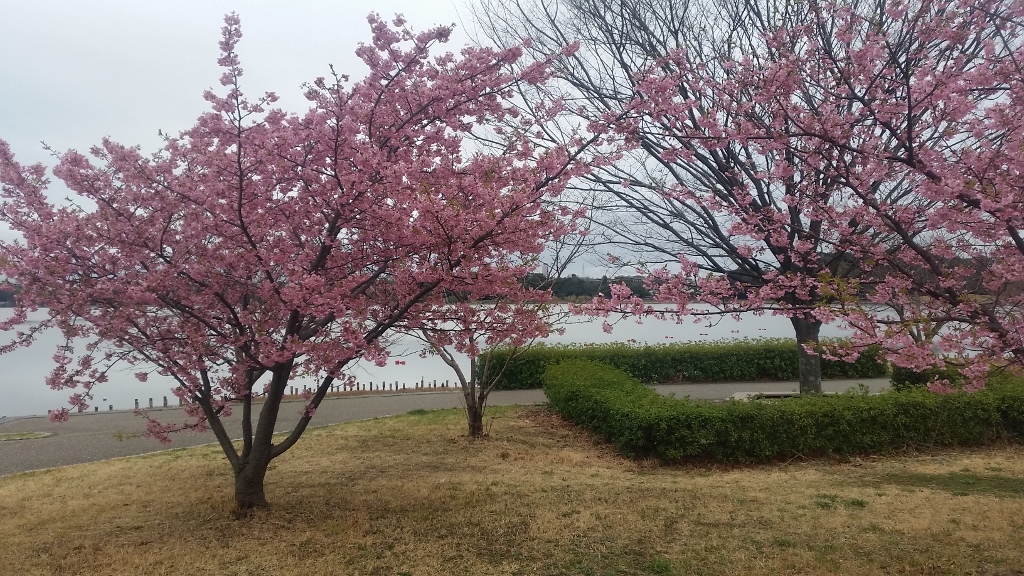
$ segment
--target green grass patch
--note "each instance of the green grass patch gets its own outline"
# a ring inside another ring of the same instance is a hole
[[[17,433],[0,433],[0,441],[11,441],[26,440],[44,438],[52,435],[51,433],[41,432],[19,432]]]
[[[878,485],[892,485],[943,491],[957,496],[972,495],[983,495],[1010,498],[1024,498],[1024,481],[1020,478],[1002,475],[988,474],[978,474],[967,472],[958,471],[941,473],[906,472],[893,472],[877,478]]]
[[[813,502],[818,509],[826,510],[830,510],[842,508],[847,509],[861,509],[867,507],[867,501],[861,498],[844,498],[832,493],[815,494]]]

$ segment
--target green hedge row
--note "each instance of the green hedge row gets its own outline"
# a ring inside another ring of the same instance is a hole
[[[943,369],[935,368],[928,368],[920,371],[893,365],[891,369],[891,389],[898,391],[903,391],[926,387],[928,383],[936,379],[945,379],[954,385],[963,381],[963,376],[957,368],[948,366]]]
[[[791,339],[745,339],[720,341],[637,346],[620,343],[587,346],[579,345],[537,345],[526,351],[510,366],[496,385],[496,389],[524,389],[540,387],[541,379],[547,366],[567,359],[578,359],[599,362],[616,367],[644,382],[689,382],[798,380],[799,372],[796,342]],[[822,378],[869,378],[886,376],[885,366],[878,361],[879,348],[870,348],[862,353],[857,361],[852,363],[822,359]],[[493,365],[501,365],[511,351],[499,348],[490,351]]]
[[[706,459],[725,462],[762,462],[801,456],[882,454],[917,446],[979,445],[1018,437],[1024,432],[1024,385],[1002,386],[970,394],[939,395],[922,390],[871,395],[854,393],[770,400],[711,402],[666,398],[614,367],[572,359],[549,367],[542,378],[550,406],[569,420],[599,434],[628,456],[653,456],[668,462],[689,459]]]

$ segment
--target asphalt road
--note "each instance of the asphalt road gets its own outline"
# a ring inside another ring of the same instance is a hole
[[[212,433],[185,432],[174,435],[172,444],[165,445],[142,436],[145,429],[145,420],[131,411],[115,411],[73,414],[65,423],[51,423],[45,416],[20,418],[0,422],[0,435],[27,432],[46,433],[50,436],[32,439],[0,441],[0,476],[21,472],[149,453],[162,450],[213,443],[215,439]],[[399,414],[418,409],[438,409],[463,407],[462,395],[457,392],[431,392],[384,394],[326,398],[318,409],[311,426],[320,426]],[[678,384],[656,386],[661,394],[707,399],[723,399],[737,393],[750,392],[791,392],[796,390],[797,382],[758,382],[751,383]],[[546,403],[541,390],[493,391],[489,400],[490,405],[525,405]],[[862,382],[876,392],[888,386],[888,378],[823,381],[823,389],[827,392],[841,392]],[[298,421],[303,402],[285,402],[277,430],[287,431]],[[184,413],[178,408],[150,410],[162,422],[172,423],[184,421]],[[226,418],[228,429],[236,436],[240,434],[239,417]]]

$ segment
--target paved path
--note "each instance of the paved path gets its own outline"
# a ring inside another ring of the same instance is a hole
[[[140,437],[145,428],[145,420],[129,411],[72,414],[67,423],[50,423],[46,417],[19,418],[0,422],[0,434],[27,432],[50,433],[48,437],[28,440],[0,441],[0,476],[20,472],[141,454],[172,448],[186,447],[216,442],[212,434],[188,432],[174,435],[172,445],[162,445],[154,440]],[[437,409],[463,407],[462,396],[457,392],[423,392],[326,398],[317,411],[313,424],[319,426],[399,414],[418,409]],[[705,399],[722,399],[738,392],[787,392],[797,390],[796,382],[759,382],[752,383],[677,384],[656,386],[657,391],[664,394]],[[524,405],[545,403],[546,399],[541,390],[497,391],[491,394],[489,405]],[[862,382],[874,392],[888,386],[888,379],[872,379],[823,381],[823,390],[841,392]],[[284,403],[278,430],[288,431],[298,419],[302,401]],[[152,410],[162,422],[181,422],[185,416],[179,408]],[[238,417],[227,418],[227,427],[238,436]]]

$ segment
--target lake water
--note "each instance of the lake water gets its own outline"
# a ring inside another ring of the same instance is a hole
[[[611,335],[601,329],[603,319],[576,318],[564,325],[566,333],[549,337],[545,343],[598,343],[632,341],[651,344],[736,338],[793,337],[793,329],[787,317],[746,314],[738,321],[729,316],[721,317],[712,326],[706,321],[695,324],[689,317],[681,323],[647,319],[642,325],[626,319],[617,322]],[[54,366],[52,358],[58,347],[66,344],[58,331],[52,330],[43,333],[31,347],[19,349],[0,356],[0,417],[9,417],[44,414],[49,410],[65,407],[70,391],[53,391],[43,382]],[[383,382],[405,384],[409,387],[421,381],[457,381],[454,372],[437,357],[421,358],[418,354],[422,346],[415,340],[406,339],[395,342],[391,349],[393,356],[385,367],[378,367],[365,361],[350,367],[349,371],[365,386],[372,381],[377,389]],[[139,369],[126,369],[109,373],[109,381],[94,388],[95,398],[91,405],[106,411],[111,404],[116,409],[132,409],[137,399],[144,408],[151,397],[157,407],[165,395],[173,404],[177,401],[170,392],[174,382],[154,375],[145,383],[138,382],[132,374]],[[821,332],[822,337],[842,336],[844,332],[836,326],[824,326]],[[0,332],[0,343],[9,341],[13,333]],[[45,318],[45,312],[39,311],[30,320]],[[11,310],[2,309],[0,317],[9,317]],[[296,379],[294,385],[311,384]],[[84,343],[74,343],[77,348]]]

